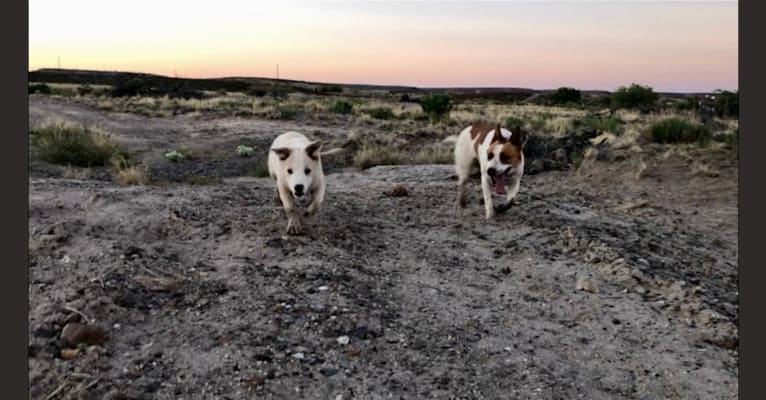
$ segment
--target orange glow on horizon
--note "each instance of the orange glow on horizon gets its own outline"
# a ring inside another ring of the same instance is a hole
[[[198,78],[237,76],[274,77],[276,64],[280,65],[280,78],[324,82],[402,85],[423,87],[498,86],[548,89],[563,86],[608,90],[637,81],[663,91],[703,91],[738,88],[737,2],[565,3],[529,2],[479,3],[255,2],[233,1],[185,3],[136,1],[128,7],[116,3],[81,0],[66,3],[49,0],[31,0],[29,70],[55,67],[59,56],[62,68],[144,72]]]

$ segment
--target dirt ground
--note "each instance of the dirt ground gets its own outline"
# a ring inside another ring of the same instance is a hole
[[[485,222],[478,183],[473,182],[467,210],[453,209],[456,182],[450,165],[380,166],[361,172],[329,159],[327,198],[319,219],[307,236],[285,237],[286,217],[273,200],[273,182],[251,176],[260,158],[235,158],[233,151],[239,143],[265,149],[276,134],[293,128],[332,143],[341,143],[347,127],[229,117],[181,116],[158,118],[104,112],[58,100],[33,96],[29,106],[31,127],[55,117],[105,127],[150,166],[158,185],[119,187],[102,174],[88,180],[63,179],[58,169],[31,159],[29,187],[29,398],[190,399],[300,398],[315,399],[489,399],[736,399],[738,395],[738,161],[729,154],[692,154],[718,172],[718,176],[694,174],[690,162],[660,146],[645,146],[641,153],[584,160],[578,171],[549,171],[524,177],[518,204],[495,221]],[[73,321],[104,328],[109,336],[102,345],[67,346],[60,338],[62,328]],[[199,159],[174,164],[162,159],[162,149],[184,145],[199,149]],[[225,180],[204,186],[182,183],[193,175],[221,176]],[[407,195],[391,196],[394,186],[404,187]]]

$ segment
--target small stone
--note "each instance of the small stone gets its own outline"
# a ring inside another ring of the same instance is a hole
[[[80,343],[84,343],[90,345],[99,345],[104,343],[108,338],[107,332],[103,329],[97,326],[91,325],[86,325],[78,323],[69,323],[62,329],[61,336],[61,340],[68,345],[75,346]]]
[[[584,277],[580,277],[577,279],[576,286],[576,290],[581,291],[579,290],[585,291],[591,293],[598,293],[598,289],[594,282]]]
[[[61,357],[64,359],[69,360],[76,358],[80,351],[79,349],[75,348],[73,349],[62,349],[60,353],[61,353]]]
[[[350,340],[349,336],[341,336],[336,339],[339,345],[347,345],[350,341]]]
[[[327,286],[321,286],[316,289],[321,292],[321,291],[325,291],[329,290],[329,287]]]
[[[305,357],[304,353],[300,352],[296,353],[295,352],[292,356],[293,358],[301,360],[305,358]]]

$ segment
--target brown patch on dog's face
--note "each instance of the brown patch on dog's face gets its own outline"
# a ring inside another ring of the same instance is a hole
[[[318,160],[319,158],[319,149],[320,151],[322,145],[321,141],[315,141],[307,146],[306,149],[307,154],[310,158],[314,160]]]
[[[279,159],[283,161],[287,159],[290,155],[291,153],[291,149],[287,148],[275,148],[271,150],[276,153],[278,155]]]
[[[499,124],[495,126],[490,124],[476,124],[471,127],[470,135],[473,141],[474,151],[478,153],[478,148],[484,141],[489,133],[493,132],[492,142],[498,141],[502,141],[503,139],[500,129],[500,125]]]
[[[499,159],[500,163],[517,167],[521,163],[522,159],[522,154],[521,149],[514,144],[510,142],[505,142],[507,143],[498,144],[501,148],[499,152]]]

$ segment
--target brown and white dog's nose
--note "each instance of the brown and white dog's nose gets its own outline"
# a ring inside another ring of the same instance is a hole
[[[296,185],[295,184],[294,191],[295,195],[300,196],[302,196],[303,195],[304,185],[300,184]]]
[[[492,177],[496,176],[496,169],[494,168],[488,168],[487,171],[488,176]]]

